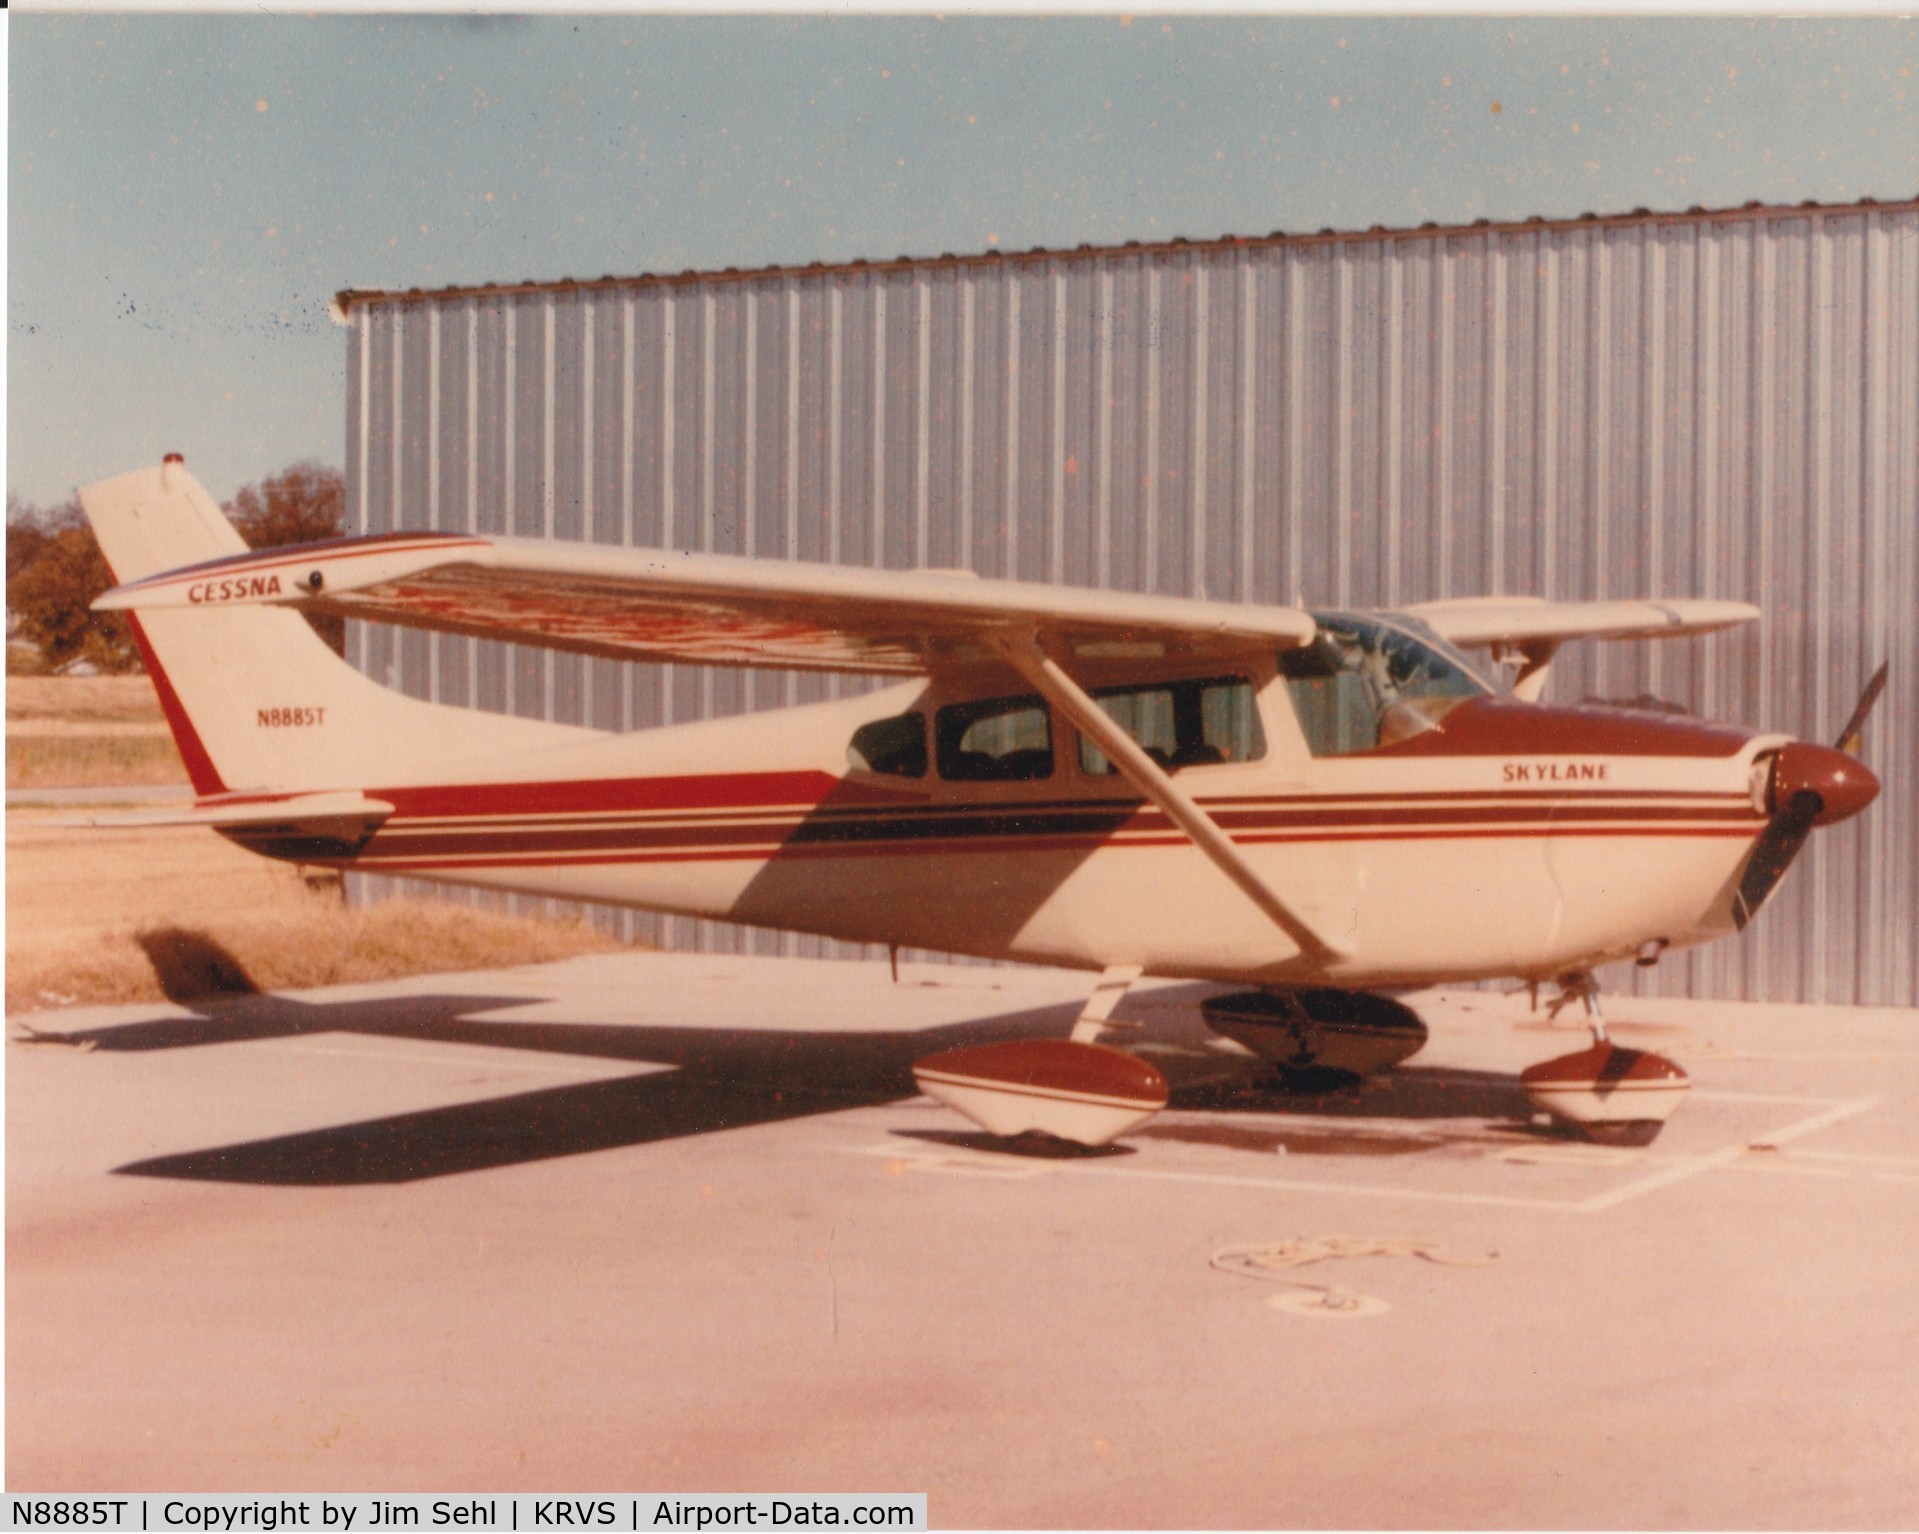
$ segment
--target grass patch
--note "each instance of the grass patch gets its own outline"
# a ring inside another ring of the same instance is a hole
[[[170,734],[160,733],[82,734],[17,733],[10,727],[7,739],[6,784],[9,789],[69,787],[148,786],[187,782],[187,773]]]
[[[246,853],[213,833],[197,829],[88,830],[63,827],[47,812],[14,809],[7,817],[6,1009],[10,1013],[83,1003],[133,1002],[304,987],[545,961],[626,946],[577,921],[544,921],[420,899],[390,901],[371,908],[347,909],[335,889],[310,891],[299,869]]]
[[[165,723],[153,687],[144,675],[87,677],[9,677],[7,688],[7,788],[34,788],[151,786],[187,782],[185,769]]]
[[[154,688],[145,675],[83,677],[49,676],[29,677],[9,676],[6,689],[6,710],[9,727],[32,722],[57,721],[97,724],[144,724],[163,730],[164,722]]]
[[[364,909],[345,909],[334,895],[302,895],[309,909],[190,925],[166,923],[134,930],[120,928],[17,945],[9,931],[5,1006],[9,1014],[69,1005],[204,1000],[227,996],[550,961],[624,946],[578,922],[545,922],[423,900],[394,900]]]

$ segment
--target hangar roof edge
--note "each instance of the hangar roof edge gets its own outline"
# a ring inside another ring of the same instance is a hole
[[[1071,247],[1041,247],[1019,252],[984,251],[969,254],[774,265],[748,269],[726,268],[581,279],[564,278],[425,289],[343,289],[335,294],[328,311],[337,324],[348,324],[354,307],[552,293],[557,294],[637,287],[762,281],[774,278],[1020,264],[1265,248],[1276,246],[1436,239],[1466,235],[1665,224],[1720,223],[1876,213],[1919,213],[1919,197],[1898,201],[1860,200],[1852,203],[1746,204],[1733,208],[1654,212],[1643,208],[1612,215],[1589,213],[1562,219],[1478,220],[1463,225],[1375,226],[1363,231],[1276,232],[1262,236],[1233,236]]]

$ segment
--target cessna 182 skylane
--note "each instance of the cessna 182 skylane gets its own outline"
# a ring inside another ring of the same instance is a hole
[[[175,454],[162,465],[90,486],[81,498],[119,585],[95,606],[126,611],[198,795],[194,807],[145,821],[204,825],[270,857],[1104,972],[1072,1036],[948,1050],[915,1066],[920,1087],[997,1135],[1039,1130],[1092,1145],[1110,1141],[1166,1104],[1167,1082],[1146,1060],[1096,1042],[1125,987],[1142,974],[1255,986],[1205,1004],[1208,1024],[1286,1069],[1383,1070],[1421,1047],[1425,1025],[1379,989],[1503,977],[1555,983],[1588,1001],[1593,1046],[1523,1074],[1535,1103],[1591,1135],[1645,1141],[1682,1100],[1688,1080],[1673,1061],[1609,1044],[1593,997],[1592,968],[1733,933],[1751,920],[1811,831],[1864,809],[1879,785],[1854,755],[1818,744],[1645,712],[1539,704],[1552,656],[1566,640],[1692,636],[1757,618],[1756,608],[1726,601],[1556,603],[1507,598],[1422,604],[1392,613],[1315,612],[985,579],[443,533],[397,533],[252,552]],[[621,659],[804,669],[898,677],[898,684],[847,700],[622,734],[429,703],[381,687],[327,650],[301,614],[325,613]],[[1463,650],[1484,649],[1519,666],[1510,688]],[[1853,747],[1883,670],[1841,740]]]

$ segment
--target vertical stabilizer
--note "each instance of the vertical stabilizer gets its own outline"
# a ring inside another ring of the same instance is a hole
[[[285,608],[251,607],[210,610],[132,610],[129,622],[197,792],[310,790],[488,778],[495,758],[593,739],[599,732],[423,702],[378,686],[335,655],[298,613]],[[123,584],[165,571],[247,552],[247,544],[176,454],[160,466],[83,487],[80,498],[115,580]]]

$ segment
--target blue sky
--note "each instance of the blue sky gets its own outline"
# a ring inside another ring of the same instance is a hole
[[[1033,17],[276,17],[24,13],[10,19],[8,487],[47,505],[85,481],[183,451],[217,497],[299,458],[343,459],[344,335],[325,314],[336,289],[423,286],[1103,242],[1778,201],[1902,200],[1919,193],[1919,23],[1895,20]]]

